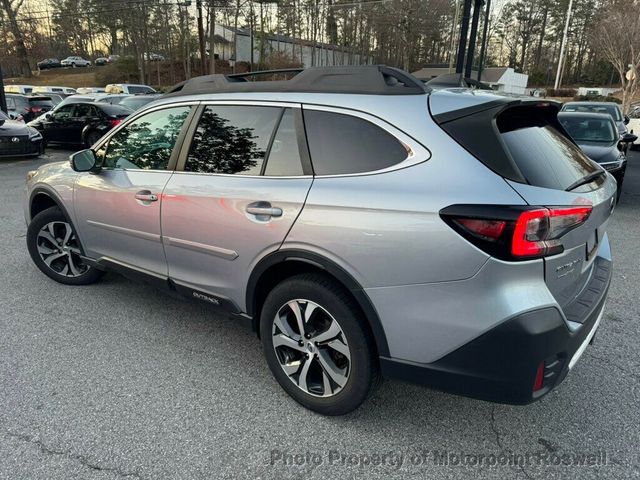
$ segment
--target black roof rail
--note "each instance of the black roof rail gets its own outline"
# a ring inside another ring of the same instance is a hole
[[[292,69],[257,71],[240,74],[224,75],[220,74],[196,77],[174,86],[164,97],[170,97],[194,94],[244,92],[293,92],[392,95],[417,95],[429,92],[430,88],[407,72],[396,68],[379,65],[367,65],[363,66],[313,67],[305,69]],[[273,75],[295,73],[294,77],[288,80],[260,81],[251,81],[247,79],[265,75]]]
[[[489,85],[474,79],[466,77],[459,73],[451,73],[447,74],[443,74],[431,79],[425,83],[428,87],[443,88],[453,88],[457,87],[468,88],[474,88],[484,90],[492,90]]]

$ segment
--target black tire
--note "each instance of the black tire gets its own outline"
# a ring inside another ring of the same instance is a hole
[[[86,136],[85,140],[85,144],[87,148],[91,148],[102,136],[101,134],[95,131],[90,131]]]
[[[380,380],[379,367],[374,342],[361,312],[356,303],[341,286],[329,277],[321,274],[309,273],[294,276],[281,282],[268,294],[262,309],[260,321],[260,332],[263,349],[268,365],[276,379],[285,391],[299,403],[309,409],[324,415],[342,415],[352,411],[362,404],[377,386]],[[273,344],[273,331],[274,321],[281,308],[290,301],[296,299],[306,299],[319,305],[337,321],[349,346],[350,360],[349,371],[346,383],[338,392],[328,397],[315,396],[298,387],[281,366]]]
[[[46,275],[52,279],[60,283],[70,285],[84,285],[91,284],[99,280],[104,274],[104,272],[95,268],[85,264],[74,254],[73,266],[83,273],[76,276],[69,276],[59,272],[63,268],[56,269],[58,263],[52,263],[52,266],[47,265],[38,250],[39,243],[44,241],[38,236],[42,229],[51,223],[66,224],[71,227],[73,234],[71,242],[73,247],[80,252],[80,246],[78,242],[72,239],[76,236],[74,227],[61,210],[57,207],[51,207],[41,212],[34,217],[29,224],[26,237],[28,250],[31,257],[36,266]],[[44,245],[49,249],[52,245]],[[67,255],[71,256],[71,252]]]

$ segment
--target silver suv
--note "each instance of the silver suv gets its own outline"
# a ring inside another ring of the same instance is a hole
[[[28,224],[27,245],[37,268],[58,282],[75,285],[93,283],[107,270],[114,270],[211,304],[247,322],[260,336],[267,363],[281,386],[302,405],[327,415],[345,414],[361,404],[383,375],[420,382],[448,391],[492,401],[523,404],[539,399],[562,381],[594,336],[601,319],[611,275],[611,257],[606,228],[615,205],[616,183],[612,176],[581,153],[557,120],[558,103],[458,88],[432,90],[403,71],[379,66],[305,69],[289,80],[257,82],[241,76],[212,76],[193,79],[133,115],[87,150],[72,155],[70,163],[47,164],[28,174],[25,214]]]

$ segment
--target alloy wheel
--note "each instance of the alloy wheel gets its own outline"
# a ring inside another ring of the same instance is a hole
[[[48,223],[41,228],[37,236],[37,250],[41,258],[46,265],[57,274],[69,277],[77,277],[87,272],[89,267],[83,263],[80,256],[81,252],[73,229],[69,223],[61,221],[55,221]]]
[[[316,303],[303,299],[296,299],[288,302],[279,309],[274,319],[272,331],[272,344],[281,367],[288,377],[298,388],[311,395],[319,397],[330,397],[340,392],[347,382],[351,368],[351,354],[347,340],[339,323],[322,307]]]

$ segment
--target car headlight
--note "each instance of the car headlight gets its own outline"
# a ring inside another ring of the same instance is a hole
[[[29,128],[29,139],[32,141],[42,140],[42,136],[39,131],[33,128]]]
[[[32,170],[28,172],[27,171],[26,180],[28,182],[30,182],[37,173],[37,170]]]
[[[599,164],[608,171],[616,170],[622,167],[623,163],[624,162],[626,158],[625,158],[624,154],[621,153],[616,160],[617,161],[603,163]]]

